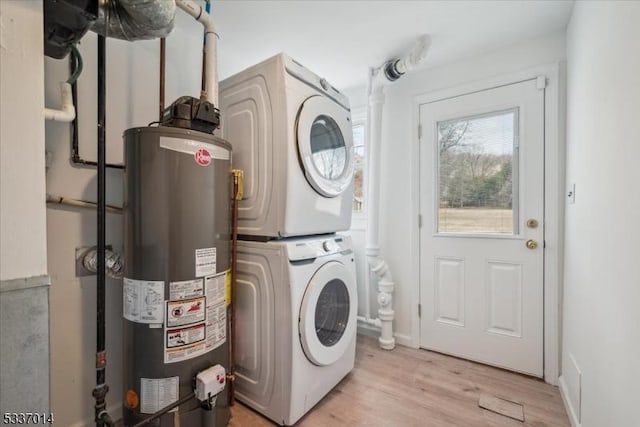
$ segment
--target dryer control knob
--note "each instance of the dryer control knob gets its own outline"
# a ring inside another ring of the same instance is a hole
[[[322,78],[320,81],[320,85],[321,85],[323,89],[328,91],[331,86],[330,85],[326,79]]]

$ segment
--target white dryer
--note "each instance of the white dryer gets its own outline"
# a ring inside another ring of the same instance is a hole
[[[353,369],[355,357],[357,299],[354,257],[350,237],[330,235],[309,238],[262,242],[240,241],[238,249],[238,271],[235,293],[236,338],[235,343],[236,383],[236,398],[280,424],[291,425],[297,421],[315,405]]]
[[[353,176],[354,164],[353,141],[349,102],[347,98],[327,82],[284,54],[280,54],[220,82],[221,133],[233,146],[233,167],[244,171],[244,197],[239,206],[239,234],[271,238],[319,234],[347,230],[350,225],[353,199]]]

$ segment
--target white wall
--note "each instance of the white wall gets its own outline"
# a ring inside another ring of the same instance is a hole
[[[56,416],[56,424],[67,426],[92,425],[94,400],[90,393],[95,385],[95,277],[75,278],[75,248],[96,245],[96,219],[94,211],[63,208],[48,208],[47,223],[49,255],[49,271],[52,278],[51,295],[51,407]],[[129,127],[144,126],[158,118],[159,41],[127,42],[107,39],[107,158],[110,163],[122,163],[122,132]],[[200,84],[202,27],[179,11],[176,16],[176,28],[167,40],[167,72],[166,105],[183,95],[199,96]],[[46,127],[46,146],[51,163],[47,176],[47,193],[92,201],[96,200],[96,169],[71,167],[69,160],[70,142],[69,125],[49,122]],[[107,383],[110,387],[107,403],[114,418],[119,418],[122,399],[122,282],[107,278]],[[79,82],[80,155],[89,160],[96,160],[96,70],[97,36],[89,32],[82,40],[80,48],[85,61],[85,68]],[[46,59],[46,97],[49,104],[56,103],[58,82],[68,77],[68,60]],[[107,204],[122,206],[122,171],[107,170]],[[107,243],[122,251],[123,222],[120,214],[107,214]]]
[[[46,241],[44,130],[44,79],[42,31],[42,1],[5,1],[0,3],[0,91],[1,95],[0,110],[0,204],[2,211],[0,218],[0,280],[32,277],[47,273]]]
[[[566,206],[566,223],[563,355],[561,387],[570,404],[574,423],[587,427],[637,425],[640,415],[640,331],[640,268],[638,243],[640,239],[640,193],[637,186],[640,181],[640,58],[640,2],[576,2],[567,37],[568,75],[567,112],[567,182],[576,184],[576,202]]]
[[[411,314],[417,312],[418,266],[412,240],[417,232],[417,219],[411,203],[417,185],[412,168],[412,146],[417,125],[414,108],[414,99],[418,95],[445,88],[531,68],[537,66],[560,62],[565,59],[565,34],[556,34],[446,66],[414,71],[386,88],[382,133],[380,213],[380,242],[382,253],[389,265],[396,283],[394,307],[396,314],[395,330],[398,343],[412,346],[412,334],[417,337],[418,331]],[[353,106],[365,105],[366,101],[365,88],[353,88],[347,91]],[[364,280],[359,276],[359,291],[363,292]],[[357,247],[357,254],[361,255],[365,247]],[[374,304],[371,309],[374,314],[377,308]]]
[[[47,274],[45,188],[44,125],[44,77],[42,31],[42,1],[14,1],[2,0],[0,5],[0,247],[0,410],[2,414],[16,412],[49,413],[49,314],[48,310],[49,282]]]

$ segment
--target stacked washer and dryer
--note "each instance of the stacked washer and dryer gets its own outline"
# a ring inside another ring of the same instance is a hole
[[[244,198],[239,204],[239,226],[238,263],[235,293],[237,338],[235,342],[236,395],[239,400],[280,424],[291,425],[301,418],[353,369],[355,356],[357,298],[353,248],[349,237],[335,234],[350,227],[353,195],[353,145],[349,103],[347,98],[327,82],[284,54],[280,54],[220,82],[220,104],[224,114],[221,125],[223,138],[234,142],[233,168],[244,170]]]

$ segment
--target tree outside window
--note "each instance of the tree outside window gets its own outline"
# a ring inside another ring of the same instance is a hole
[[[354,170],[354,176],[353,181],[354,189],[353,212],[356,213],[364,213],[364,182],[365,160],[365,128],[364,124],[354,124],[353,129]]]

